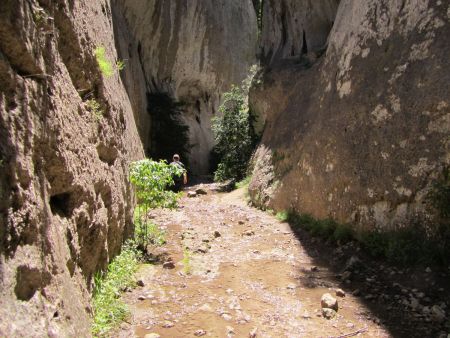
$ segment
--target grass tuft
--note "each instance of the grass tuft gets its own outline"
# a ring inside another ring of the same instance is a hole
[[[243,180],[242,180],[236,183],[236,187],[237,189],[244,188],[248,188],[249,185],[252,177],[250,176],[245,177]]]
[[[110,263],[105,274],[98,273],[95,277],[95,283],[93,295],[93,302],[94,316],[92,330],[93,335],[102,337],[106,336],[107,332],[118,325],[118,324],[128,317],[129,312],[126,306],[119,298],[121,292],[128,288],[135,286],[134,274],[137,270],[140,258],[140,254],[134,245],[127,243],[123,248],[122,252]]]
[[[183,251],[183,261],[182,259],[183,267],[183,271],[186,275],[190,275],[192,273],[191,256],[191,252],[186,248],[184,248]]]
[[[300,214],[289,212],[287,220],[293,228],[301,228],[309,232],[311,235],[336,242],[343,243],[351,241],[358,241],[368,254],[374,257],[384,258],[391,263],[403,265],[418,263],[433,263],[444,265],[450,263],[450,255],[449,240],[441,236],[437,238],[430,238],[423,227],[419,223],[410,227],[382,233],[377,231],[358,233],[354,232],[350,225],[346,224],[341,224],[331,219],[327,219],[319,220],[307,214]]]
[[[92,114],[96,121],[100,121],[103,117],[104,112],[103,111],[100,104],[96,99],[93,98],[86,101],[86,105],[89,110]]]
[[[281,211],[276,214],[276,218],[280,221],[282,222],[286,222],[287,221],[289,217],[289,213],[287,211],[283,210],[284,211]]]
[[[106,58],[105,53],[105,49],[103,46],[99,46],[94,50],[94,54],[96,58],[97,62],[98,65],[101,72],[105,77],[109,77],[113,75],[114,74],[114,70],[112,65]]]

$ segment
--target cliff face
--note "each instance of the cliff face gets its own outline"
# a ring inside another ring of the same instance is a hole
[[[293,209],[322,218],[331,217],[343,222],[350,222],[360,229],[388,229],[408,224],[419,215],[428,216],[423,202],[431,183],[450,162],[449,143],[450,124],[449,61],[450,6],[445,1],[385,0],[356,1],[342,0],[336,8],[337,1],[316,1],[313,6],[306,1],[265,2],[262,54],[266,56],[266,69],[252,89],[251,102],[259,118],[259,131],[264,129],[261,144],[254,158],[253,178],[250,185],[251,195],[255,203],[278,209]],[[311,8],[306,15],[300,8]],[[303,46],[299,33],[304,31]]]
[[[117,7],[120,11],[116,21],[119,25],[128,27],[130,42],[119,49],[123,57],[139,64],[145,78],[145,89],[148,94],[166,93],[174,99],[183,103],[183,121],[190,129],[189,136],[192,147],[190,157],[192,171],[201,174],[207,173],[209,168],[208,157],[213,144],[211,129],[211,119],[217,111],[221,94],[233,84],[239,84],[252,64],[256,63],[257,28],[255,11],[251,0],[233,0],[229,1],[217,0],[199,0],[186,2],[153,0],[144,2],[135,0],[117,1]],[[141,114],[149,118],[146,108]],[[152,140],[146,139],[147,147]]]
[[[0,335],[11,337],[37,337],[90,336],[90,292],[94,273],[119,251],[132,219],[133,198],[127,178],[129,161],[144,156],[127,93],[117,72],[107,79],[99,72],[94,55],[95,47],[105,46],[107,60],[114,64],[117,58],[112,30],[110,1],[54,1],[50,0],[30,1],[2,0],[0,7],[0,264]]]
[[[303,53],[325,50],[329,34],[334,22],[339,2],[339,0],[301,1],[281,0],[277,1],[271,0],[266,0],[263,5],[261,44],[261,56],[262,60],[269,63],[278,59],[287,59],[297,57]]]

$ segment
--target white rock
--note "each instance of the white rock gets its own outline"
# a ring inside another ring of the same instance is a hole
[[[201,329],[197,330],[194,332],[195,337],[196,335],[197,337],[206,335],[206,331]]]
[[[146,338],[160,338],[161,336],[159,334],[155,333],[149,333],[151,334],[147,334],[143,337]]]
[[[321,307],[323,308],[327,308],[332,309],[336,311],[338,310],[338,300],[331,295],[332,294],[326,293],[322,296],[321,301]]]

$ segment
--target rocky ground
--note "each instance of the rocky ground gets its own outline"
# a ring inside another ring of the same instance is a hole
[[[355,244],[335,247],[312,238],[308,234],[292,230],[288,224],[278,221],[274,216],[246,205],[243,190],[226,193],[213,192],[215,185],[203,185],[200,194],[188,193],[181,201],[180,208],[174,211],[158,210],[152,212],[153,220],[167,231],[167,245],[157,248],[149,248],[154,263],[141,266],[137,276],[140,286],[122,296],[133,312],[129,322],[123,324],[112,336],[120,337],[288,337],[446,337],[450,331],[449,324],[449,271],[437,271],[431,267],[401,269],[368,259]]]

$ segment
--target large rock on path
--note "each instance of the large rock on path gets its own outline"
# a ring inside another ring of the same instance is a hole
[[[321,301],[321,307],[323,308],[327,308],[332,309],[336,311],[338,310],[338,300],[331,295],[332,294],[326,293],[322,296]]]

